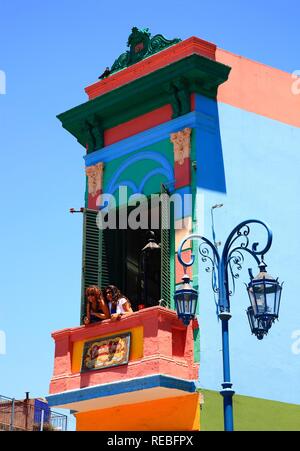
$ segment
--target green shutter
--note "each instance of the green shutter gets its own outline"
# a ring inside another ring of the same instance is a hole
[[[100,263],[100,268],[99,285],[102,289],[108,285],[109,285],[110,281],[110,273],[108,269],[108,244],[105,232],[104,230],[99,230],[99,241],[100,249],[99,247],[100,255],[99,261]]]
[[[106,249],[103,230],[99,230],[96,220],[98,211],[89,209],[85,209],[83,215],[83,245],[82,268],[82,279],[81,302],[81,316],[80,320],[82,324],[86,309],[85,291],[88,286],[95,285],[101,287],[108,284],[108,271],[106,261]]]
[[[174,222],[173,205],[170,206],[169,201],[162,196],[161,201],[161,301],[162,299],[161,305],[172,309],[173,304],[174,282],[174,251],[172,247],[174,238]],[[162,185],[161,194],[165,193],[169,194],[164,185]]]
[[[174,297],[175,287],[175,258],[177,258],[176,254],[175,253],[175,220],[174,207],[173,202],[170,207],[170,231],[169,240],[170,246],[169,244],[170,250],[169,264],[170,276],[170,301],[171,309],[175,309]]]

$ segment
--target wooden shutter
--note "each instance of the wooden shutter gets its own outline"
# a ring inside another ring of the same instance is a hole
[[[161,305],[172,309],[173,304],[174,284],[174,251],[172,247],[174,236],[174,220],[173,205],[169,206],[169,201],[162,195],[161,202],[161,301],[162,299]],[[163,184],[161,190],[161,194],[170,194]]]
[[[86,288],[92,285],[98,286],[101,288],[109,283],[108,280],[108,276],[106,244],[104,238],[104,232],[98,228],[96,220],[98,212],[97,210],[85,209],[83,215],[83,244],[82,267],[82,278],[81,301],[81,316],[80,321],[82,325],[86,310],[86,303],[85,294]]]

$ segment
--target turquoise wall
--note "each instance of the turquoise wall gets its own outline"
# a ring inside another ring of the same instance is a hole
[[[236,292],[231,301],[232,318],[230,322],[231,363],[233,387],[238,393],[293,403],[300,403],[299,379],[300,375],[300,355],[292,352],[293,339],[291,334],[300,329],[298,282],[298,276],[300,269],[300,258],[297,232],[300,218],[299,196],[300,140],[300,129],[224,104],[203,98],[199,96],[197,100],[197,108],[210,113],[219,124],[219,134],[217,129],[207,137],[201,129],[197,131],[199,138],[197,147],[199,166],[202,162],[202,174],[198,173],[198,192],[204,196],[204,234],[211,239],[211,226],[210,207],[217,203],[224,203],[223,207],[215,210],[214,214],[217,237],[223,244],[230,231],[242,220],[253,218],[261,219],[269,224],[274,234],[272,246],[266,257],[269,272],[284,282],[279,321],[274,324],[267,337],[260,341],[251,335],[245,311],[249,302],[243,282],[249,282],[247,268],[252,267],[255,275],[258,272],[250,256],[245,262],[244,268],[236,285]],[[218,390],[222,381],[221,326],[216,316],[216,311],[208,274],[199,267],[201,348],[200,383],[202,387]],[[203,142],[210,139],[214,149],[212,154],[208,148],[203,156]],[[261,243],[265,237],[257,231],[256,235]],[[214,173],[213,165],[214,160],[216,164]]]

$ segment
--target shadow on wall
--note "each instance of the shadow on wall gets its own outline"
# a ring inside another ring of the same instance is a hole
[[[196,137],[197,184],[197,187],[226,194],[226,183],[222,147],[219,120],[218,105],[217,101],[201,95],[196,95],[195,100],[195,108],[197,116]]]

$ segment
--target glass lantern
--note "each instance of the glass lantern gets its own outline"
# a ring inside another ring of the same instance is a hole
[[[176,291],[174,295],[175,305],[177,313],[179,319],[181,319],[184,325],[188,326],[191,320],[195,319],[196,313],[197,302],[198,296],[198,292],[190,284],[190,280],[189,275],[185,274],[182,279],[183,283],[181,288]]]
[[[257,340],[262,340],[265,335],[267,335],[268,332],[271,326],[273,321],[270,321],[256,318],[254,314],[253,308],[250,305],[247,310],[247,315],[252,335],[253,334],[259,339]]]
[[[267,333],[275,319],[278,319],[282,286],[278,281],[278,279],[274,279],[271,275],[266,272],[266,264],[262,261],[259,266],[260,272],[256,277],[252,277],[251,280],[247,286],[247,289],[251,305],[251,310],[247,310],[248,317],[252,331],[251,323],[255,330],[263,328]]]

